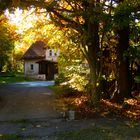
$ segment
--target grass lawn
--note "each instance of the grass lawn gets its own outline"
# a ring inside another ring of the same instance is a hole
[[[5,76],[7,75],[4,76],[0,76],[0,84],[4,84],[13,83],[20,82],[33,81],[33,79],[25,79],[23,74],[17,74],[13,75],[12,76],[10,75]]]
[[[17,140],[15,139],[20,140],[22,140],[15,134],[3,134],[5,135],[0,134],[0,139],[5,140]]]
[[[100,127],[102,126],[98,127],[95,127],[97,126],[87,129],[79,130],[72,132],[68,132],[60,134],[57,135],[57,140],[140,140],[140,130],[139,125],[132,125],[128,126],[123,124],[123,125],[118,126],[115,128],[113,128],[108,126]]]

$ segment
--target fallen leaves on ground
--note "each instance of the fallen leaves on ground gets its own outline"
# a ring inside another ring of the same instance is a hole
[[[112,117],[127,118],[133,120],[140,120],[140,101],[137,100],[139,99],[128,99],[123,102],[125,103],[120,104],[112,102],[109,100],[101,100],[100,103],[100,107],[98,109],[93,106],[92,103],[89,102],[89,98],[87,96],[83,95],[82,96],[70,97],[61,98],[60,100],[64,107],[65,105],[65,111],[68,110],[72,109],[76,111],[77,113],[77,119],[84,118],[93,118],[99,116],[109,117],[114,116]]]
[[[109,112],[109,114],[114,116],[115,114],[117,117],[128,118],[134,120],[139,120],[140,118],[140,104],[138,100],[136,99],[128,99],[126,100],[125,100],[123,104],[121,104],[113,103],[108,100],[102,100],[101,103],[101,112]]]

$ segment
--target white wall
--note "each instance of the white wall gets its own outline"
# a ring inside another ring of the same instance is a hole
[[[57,51],[54,50],[52,49],[48,49],[46,51],[46,60],[48,60],[52,61],[57,62],[57,59],[60,53],[60,51],[55,52]],[[52,51],[52,55],[50,55],[50,50]]]
[[[29,76],[30,74],[30,76],[37,75],[39,72],[39,64],[35,62],[37,61],[34,60],[25,60],[24,65],[24,72],[25,76]],[[31,69],[31,65],[33,65],[33,69]]]

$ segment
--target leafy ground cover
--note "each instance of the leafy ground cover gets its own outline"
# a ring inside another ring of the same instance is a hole
[[[71,92],[66,93],[66,91],[59,87],[55,87],[54,89],[57,93],[58,91],[57,98],[57,102],[56,100],[57,107],[66,113],[66,120],[67,118],[68,110],[75,110],[76,114],[74,118],[78,120],[83,119],[87,119],[105,118],[109,118],[112,120],[110,124],[102,122],[101,121],[101,125],[93,125],[93,127],[88,128],[80,130],[68,132],[64,132],[62,133],[57,135],[57,140],[113,140],[111,139],[120,140],[139,140],[140,138],[140,103],[139,98],[131,99],[127,100],[122,104],[120,104],[114,103],[109,100],[102,100],[100,103],[100,108],[96,109],[92,106],[92,104],[88,101],[88,97],[86,94],[76,93],[69,93]],[[118,120],[119,120],[120,124],[119,125],[115,125],[115,121],[111,119]]]
[[[23,74],[22,73],[18,74],[10,74],[6,73],[8,74],[0,75],[0,84],[4,84],[13,83],[20,82],[33,81],[33,79],[27,78],[25,79]]]
[[[66,93],[65,87],[64,89],[59,87],[55,87],[54,89],[56,92],[57,99],[56,102],[56,106],[62,110],[62,111],[66,112],[69,110],[75,110],[76,114],[76,119],[87,118],[93,118],[93,116],[111,117],[118,118],[133,120],[140,120],[140,101],[139,96],[137,97],[125,100],[124,103],[120,104],[118,104],[109,100],[101,100],[100,103],[100,107],[98,108],[94,108],[94,106],[89,101],[89,99],[87,95],[83,93],[81,93],[74,91],[70,90],[68,91],[71,91]]]

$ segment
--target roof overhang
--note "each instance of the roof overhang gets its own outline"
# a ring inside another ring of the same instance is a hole
[[[59,63],[54,61],[48,60],[42,60],[35,62],[38,63],[52,63],[56,64]]]

